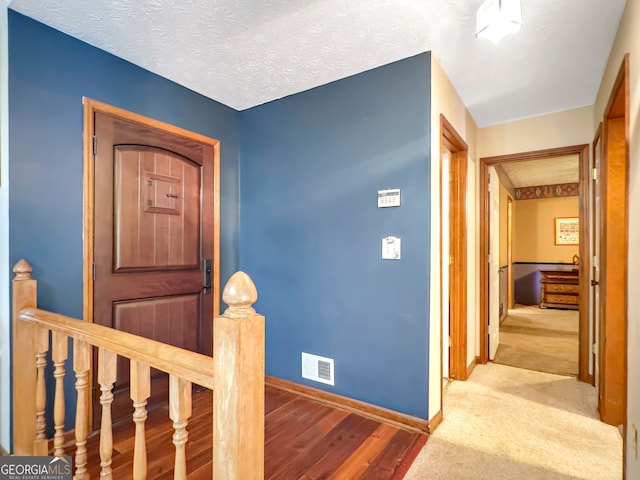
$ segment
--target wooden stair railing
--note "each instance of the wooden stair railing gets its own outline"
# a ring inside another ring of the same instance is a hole
[[[242,272],[235,272],[223,290],[223,300],[228,306],[223,315],[215,319],[213,331],[214,356],[210,357],[135,335],[43,310],[37,308],[37,282],[31,277],[32,267],[26,260],[21,260],[14,266],[13,295],[13,432],[13,447],[15,455],[65,455],[64,439],[65,421],[65,398],[64,391],[65,363],[69,356],[67,348],[69,338],[73,339],[73,366],[77,396],[75,427],[75,480],[88,479],[86,443],[89,432],[89,415],[90,394],[89,379],[92,345],[98,348],[98,370],[95,374],[101,391],[100,464],[100,478],[110,479],[113,449],[111,411],[118,355],[130,359],[130,394],[134,411],[131,418],[135,425],[133,479],[145,479],[147,474],[145,430],[146,406],[150,393],[150,367],[169,373],[169,415],[174,427],[173,443],[175,450],[174,479],[187,479],[186,451],[188,419],[191,415],[191,387],[194,383],[213,390],[213,478],[228,480],[258,480],[264,478],[264,317],[256,313],[252,306],[257,299],[257,291],[250,277]],[[46,384],[45,371],[50,340],[55,393],[53,404],[54,433],[51,452],[46,434]]]

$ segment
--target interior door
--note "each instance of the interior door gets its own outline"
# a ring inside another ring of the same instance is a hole
[[[212,278],[211,265],[206,261],[213,259],[214,236],[213,173],[214,158],[213,151],[193,142],[123,119],[97,112],[95,116],[94,165],[95,172],[94,243],[94,322],[211,356],[212,345],[213,296],[206,277]],[[128,360],[119,358],[114,389],[113,418],[117,419],[130,414]],[[153,370],[150,404],[167,400],[167,375]],[[97,426],[99,410],[97,394],[94,399],[94,426]]]
[[[489,324],[488,328],[489,342],[489,359],[494,360],[499,344],[499,267],[499,180],[494,166],[489,166],[489,190],[488,194],[489,204],[489,306]]]

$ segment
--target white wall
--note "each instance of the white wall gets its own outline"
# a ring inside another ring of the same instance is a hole
[[[628,259],[627,322],[628,328],[627,359],[628,375],[627,420],[628,430],[626,460],[626,479],[640,479],[640,461],[632,450],[631,434],[633,425],[640,429],[640,296],[637,289],[640,281],[640,117],[640,0],[627,0],[625,9],[594,106],[593,127],[594,132],[601,121],[616,77],[622,63],[625,53],[630,53],[630,80],[629,159],[629,193],[628,197],[629,213]]]
[[[6,452],[10,450],[10,337],[9,294],[10,270],[9,261],[8,208],[9,204],[8,199],[9,174],[8,167],[8,25],[7,6],[10,0],[0,0],[0,7],[0,445]]]
[[[477,127],[436,58],[436,54],[432,51],[431,74],[431,260],[430,285],[430,334],[429,357],[429,418],[432,419],[442,408],[440,367],[442,357],[440,346],[441,331],[440,318],[441,310],[440,287],[440,186],[439,182],[440,154],[440,114],[442,113],[468,145],[469,151],[468,180],[468,228],[467,261],[468,275],[467,298],[468,331],[467,348],[467,364],[471,363],[478,354],[477,317],[479,296],[478,289],[477,255],[479,235],[476,208],[478,202],[476,189],[478,168],[476,161],[476,135]]]

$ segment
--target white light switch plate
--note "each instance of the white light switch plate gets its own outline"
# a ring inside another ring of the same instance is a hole
[[[390,259],[397,260],[401,258],[401,239],[397,237],[393,236],[389,236],[382,239],[382,259]]]

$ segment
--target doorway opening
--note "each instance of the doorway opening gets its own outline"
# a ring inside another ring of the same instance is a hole
[[[597,388],[598,392],[598,408],[603,421],[612,425],[620,425],[626,430],[627,392],[627,296],[628,219],[629,111],[629,53],[623,61],[614,85],[603,119],[602,151],[599,194],[600,198],[599,253],[599,277],[594,287],[599,290],[599,308],[598,312],[599,348]],[[626,431],[623,437],[626,441]]]
[[[441,371],[441,378],[448,378],[466,380],[468,376],[467,353],[467,194],[468,146],[445,117],[441,114],[440,119],[440,219],[441,247],[440,278],[442,307],[441,312],[441,350],[442,354]]]
[[[506,164],[574,155],[578,156],[579,174],[579,236],[582,240],[579,244],[580,267],[578,277],[578,293],[579,327],[578,379],[589,382],[593,377],[589,367],[590,353],[588,304],[589,286],[589,242],[585,241],[589,234],[588,189],[581,186],[588,185],[589,172],[588,153],[589,145],[577,145],[558,148],[481,158],[479,175],[480,183],[479,193],[480,201],[480,301],[480,348],[479,363],[488,363],[490,356],[489,320],[491,290],[489,282],[490,276],[490,222],[489,167],[499,167]]]

